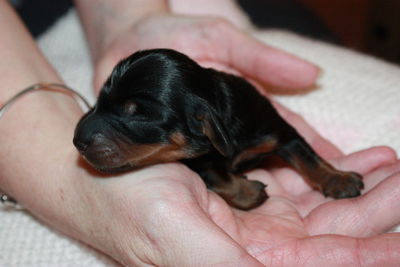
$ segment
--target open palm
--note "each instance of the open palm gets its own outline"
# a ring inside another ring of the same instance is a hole
[[[366,191],[362,197],[338,201],[324,198],[319,192],[312,191],[297,174],[287,169],[280,169],[268,174],[264,171],[257,171],[251,176],[260,177],[270,185],[268,190],[271,197],[261,208],[248,212],[234,211],[229,222],[221,226],[251,254],[264,264],[271,266],[316,266],[369,265],[374,266],[381,264],[387,266],[399,262],[400,235],[396,234],[375,236],[388,230],[399,222],[400,216],[394,212],[393,206],[400,201],[398,189],[400,175],[391,175],[399,169],[399,164],[385,167],[372,171],[375,166],[372,162],[368,162],[368,157],[375,157],[371,149],[342,159],[342,167],[347,168],[352,165],[363,164],[357,169],[365,175]]]
[[[344,157],[332,162],[338,167],[343,169],[352,168],[364,174],[366,187],[362,196],[354,199],[334,200],[324,198],[320,193],[311,189],[297,173],[285,167],[269,171],[258,169],[248,174],[250,179],[258,179],[268,184],[267,191],[271,197],[259,208],[249,211],[240,211],[231,208],[216,194],[207,190],[204,184],[198,176],[184,166],[176,163],[157,165],[136,172],[123,179],[114,178],[107,181],[107,191],[112,192],[113,205],[119,205],[118,213],[125,216],[113,216],[126,222],[121,225],[129,225],[128,231],[123,231],[112,236],[122,236],[119,240],[129,237],[130,243],[130,251],[135,257],[128,256],[123,260],[124,264],[139,266],[150,264],[161,266],[307,266],[338,266],[370,263],[372,265],[400,262],[400,234],[381,234],[399,222],[400,215],[394,212],[400,204],[400,174],[396,174],[400,169],[400,163],[390,164],[394,159],[390,150],[381,147],[367,150]]]

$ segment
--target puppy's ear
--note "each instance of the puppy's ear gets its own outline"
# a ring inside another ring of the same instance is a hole
[[[209,107],[205,106],[198,109],[194,112],[194,118],[193,119],[200,123],[200,129],[204,135],[208,137],[209,140],[216,150],[224,156],[227,157],[232,157],[234,152],[234,147],[226,130],[220,119],[218,117]]]

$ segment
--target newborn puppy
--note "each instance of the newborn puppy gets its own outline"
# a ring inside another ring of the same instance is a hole
[[[263,183],[246,179],[243,172],[255,167],[268,155],[278,155],[294,168],[314,187],[327,196],[335,198],[357,197],[363,187],[362,177],[357,173],[339,171],[318,156],[293,127],[283,120],[268,100],[259,94],[253,86],[242,78],[211,69],[203,68],[186,56],[173,50],[165,49],[138,51],[117,65],[101,90],[97,103],[80,121],[75,131],[74,144],[85,159],[97,170],[108,173],[121,172],[157,163],[181,161],[200,175],[208,187],[217,193],[234,207],[245,210],[260,206],[268,197]]]

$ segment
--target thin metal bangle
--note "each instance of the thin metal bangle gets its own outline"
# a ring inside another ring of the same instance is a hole
[[[0,108],[0,120],[5,113],[12,105],[15,101],[24,95],[31,92],[40,90],[44,90],[57,92],[64,93],[72,93],[74,97],[78,98],[77,101],[81,101],[85,108],[90,109],[90,105],[88,101],[79,93],[73,89],[66,86],[62,84],[52,83],[42,83],[38,83],[28,87],[24,89],[15,95],[10,99],[2,106]],[[10,207],[18,209],[24,209],[15,199],[0,191],[0,205],[6,207]]]

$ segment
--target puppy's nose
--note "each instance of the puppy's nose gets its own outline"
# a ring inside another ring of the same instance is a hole
[[[79,140],[76,138],[74,138],[73,141],[74,144],[77,149],[81,152],[85,152],[87,149],[89,145],[89,143],[87,142],[81,141],[83,140]]]
[[[81,135],[77,134],[73,139],[73,142],[76,148],[82,153],[88,152],[90,150],[98,150],[105,147],[110,146],[112,143],[104,135],[100,133],[95,133],[97,134],[89,135]]]

